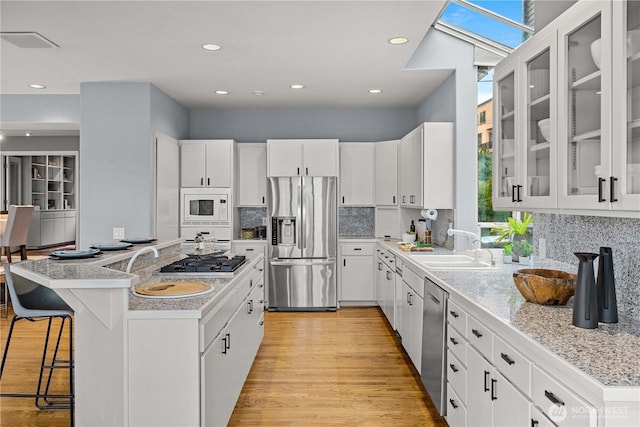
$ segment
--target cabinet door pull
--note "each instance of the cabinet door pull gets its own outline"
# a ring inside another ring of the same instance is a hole
[[[452,311],[450,311],[451,316],[454,318],[458,318],[460,316],[456,313],[458,312]]]
[[[392,203],[395,204],[396,204],[396,196],[393,196],[392,199]]]
[[[615,183],[618,179],[615,177],[611,176],[610,179],[610,202],[617,202],[618,200],[615,196]]]
[[[405,204],[405,197],[407,197],[403,195],[402,198],[402,203]]]
[[[485,370],[484,373],[484,392],[486,392],[490,390],[489,388],[488,381],[490,373],[490,372]]]
[[[378,262],[378,270],[381,271],[383,270],[382,266],[382,262]]]
[[[449,399],[450,404],[452,405],[453,409],[457,409],[458,407],[458,406],[454,400],[453,399]]]
[[[300,169],[298,166],[297,171],[297,175],[300,175]]]
[[[566,404],[558,398],[552,393],[546,390],[545,391],[545,397],[549,399],[550,401],[556,405],[564,406]]]
[[[343,259],[343,266],[347,267],[346,266],[346,259]]]
[[[518,202],[522,202],[521,191],[521,190],[523,187],[522,185],[518,185]]]
[[[450,340],[453,345],[458,345],[459,342],[455,339],[452,337],[451,336]]]
[[[606,179],[600,177],[599,179],[598,177],[598,202],[605,202],[606,200],[603,196],[603,185],[606,181]]]
[[[391,280],[392,278],[391,273],[392,272],[388,271],[387,270],[386,275],[387,280]]]
[[[472,329],[472,334],[476,336],[477,338],[481,338],[483,336],[478,330],[474,329]]]
[[[208,186],[212,185],[210,183],[210,178],[207,178],[207,186]]]
[[[531,422],[530,427],[534,427],[538,426],[539,423],[537,419],[531,418]]]
[[[309,175],[308,167],[305,168],[306,174],[307,175]]]
[[[495,379],[491,379],[491,400],[497,400],[497,380]]]
[[[204,179],[205,178],[201,177],[200,184],[202,187],[204,184]]]
[[[265,198],[266,197],[262,196],[262,204],[265,204]]]
[[[516,185],[512,185],[512,201],[514,204],[517,200],[516,199]]]
[[[227,338],[226,342],[227,346],[227,350],[231,349],[230,348],[230,333],[228,333],[226,334]]]
[[[222,346],[222,354],[227,354],[227,347],[226,340],[227,340],[226,336],[224,337],[223,337],[221,342]]]
[[[456,373],[460,370],[453,364],[448,365],[450,366],[451,370],[455,373]]]
[[[512,365],[516,362],[507,355],[508,354],[502,353],[501,352],[501,357],[507,364]]]
[[[345,198],[346,197],[342,196],[342,201],[343,205],[345,202]]]

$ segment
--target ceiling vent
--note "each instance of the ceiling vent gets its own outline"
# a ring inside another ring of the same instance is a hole
[[[0,32],[0,38],[20,48],[56,48],[60,47],[36,32]]]

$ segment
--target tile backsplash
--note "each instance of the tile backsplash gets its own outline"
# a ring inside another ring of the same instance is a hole
[[[359,207],[340,207],[338,214],[338,234],[342,237],[357,237],[370,238],[374,236],[375,232],[375,208]]]
[[[266,207],[262,208],[239,208],[240,228],[253,228],[257,226],[261,226],[266,224],[267,215],[267,211]]]
[[[622,314],[640,321],[640,219],[551,214],[534,213],[534,220],[533,239],[535,254],[539,254],[539,238],[546,239],[546,257],[552,259],[577,266],[578,261],[573,252],[590,252],[599,253],[600,246],[611,247],[613,252],[614,271],[618,312]]]

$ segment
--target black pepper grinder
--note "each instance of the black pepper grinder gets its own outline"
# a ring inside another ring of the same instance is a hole
[[[411,220],[411,222],[410,226],[409,231],[415,233],[416,229],[414,222],[414,220]]]
[[[609,323],[618,323],[617,302],[615,288],[615,282],[612,257],[612,249],[609,247],[600,247],[600,255],[596,288],[598,308],[598,318],[600,322]]]
[[[573,325],[581,328],[590,329],[595,329],[598,325],[598,309],[596,293],[593,260],[599,256],[598,254],[578,252],[574,254],[579,260],[576,284],[576,291],[574,299],[573,314]]]

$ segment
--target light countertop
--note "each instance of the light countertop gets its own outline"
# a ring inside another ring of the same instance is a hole
[[[547,306],[526,302],[513,283],[513,272],[523,268],[544,268],[561,270],[573,273],[577,273],[577,263],[572,265],[534,257],[532,266],[502,263],[499,253],[495,251],[496,269],[486,270],[427,270],[411,260],[406,253],[399,250],[396,241],[385,241],[386,246],[414,267],[420,269],[457,299],[462,298],[476,305],[490,315],[528,337],[606,386],[618,387],[623,386],[640,387],[640,322],[620,315],[618,324],[599,323],[598,329],[583,329],[572,325],[572,299],[567,306]],[[441,253],[446,250],[437,250]]]

